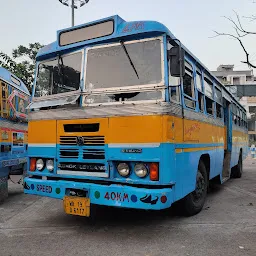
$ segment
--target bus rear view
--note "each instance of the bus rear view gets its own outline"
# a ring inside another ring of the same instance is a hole
[[[199,109],[197,90],[192,82],[194,75],[193,57],[178,46],[177,41],[165,26],[155,21],[126,22],[118,16],[108,18],[57,32],[57,41],[43,48],[37,55],[37,73],[33,93],[33,99],[30,105],[28,146],[29,162],[29,176],[25,180],[24,193],[46,196],[63,200],[65,212],[74,215],[89,216],[91,204],[130,208],[158,210],[170,207],[173,202],[183,199],[184,211],[189,215],[195,214],[202,209],[205,199],[209,180],[218,177],[222,181],[222,170],[225,152],[225,127],[224,115],[217,121],[212,121],[218,118],[214,111],[210,117],[211,123],[205,123],[202,115],[207,115],[206,109],[201,113]],[[230,178],[232,164],[237,165],[235,156],[234,161],[225,167]],[[214,133],[201,139],[200,133],[205,132],[204,127]],[[212,88],[219,87],[222,99],[223,88],[212,79]],[[213,94],[212,105],[215,112],[217,100]],[[190,96],[185,94],[185,87],[194,93]],[[189,111],[196,113],[192,119],[188,116]],[[209,159],[217,158],[212,167]],[[219,128],[211,129],[217,122]],[[185,58],[192,59],[186,64]],[[246,145],[246,135],[243,139]]]

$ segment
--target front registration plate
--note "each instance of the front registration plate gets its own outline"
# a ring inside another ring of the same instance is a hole
[[[67,214],[83,216],[89,217],[90,215],[90,198],[76,197],[65,196],[64,199],[64,209]]]

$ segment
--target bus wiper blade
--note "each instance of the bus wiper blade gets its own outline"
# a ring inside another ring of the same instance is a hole
[[[61,56],[59,54],[58,59],[58,74],[60,78],[61,84],[63,87],[64,85],[64,80],[63,65],[63,60]],[[61,65],[60,63],[61,61]]]
[[[125,46],[123,41],[120,41],[120,43],[129,61],[138,79],[139,79],[139,76],[133,63]]]

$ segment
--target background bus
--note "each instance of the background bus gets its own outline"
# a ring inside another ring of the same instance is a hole
[[[37,55],[37,75],[35,83],[29,117],[28,153],[30,166],[29,175],[25,180],[25,193],[63,199],[66,213],[86,216],[90,215],[90,204],[157,210],[169,207],[178,200],[187,216],[198,213],[204,204],[210,179],[222,183],[232,176],[241,177],[243,160],[247,154],[248,147],[246,114],[245,110],[198,59],[183,46],[164,25],[155,21],[143,21],[127,22],[118,16],[114,16],[57,32],[57,41],[43,48]]]
[[[8,177],[11,175],[21,175],[26,168],[27,164],[27,112],[26,108],[28,104],[30,95],[28,90],[21,80],[4,68],[0,67],[0,145],[1,149],[0,154],[0,201],[6,198],[8,194]]]

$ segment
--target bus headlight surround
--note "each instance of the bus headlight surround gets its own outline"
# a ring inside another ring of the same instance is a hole
[[[130,169],[128,164],[126,163],[119,163],[117,167],[117,170],[119,174],[123,177],[125,177],[129,176],[130,173]]]
[[[46,162],[46,167],[49,172],[52,172],[54,169],[54,161],[52,159],[48,159]]]
[[[36,164],[36,166],[37,170],[42,171],[44,167],[44,163],[43,159],[37,159]]]
[[[148,172],[148,170],[145,164],[139,163],[135,165],[134,170],[135,174],[140,178],[143,178],[147,176]]]

